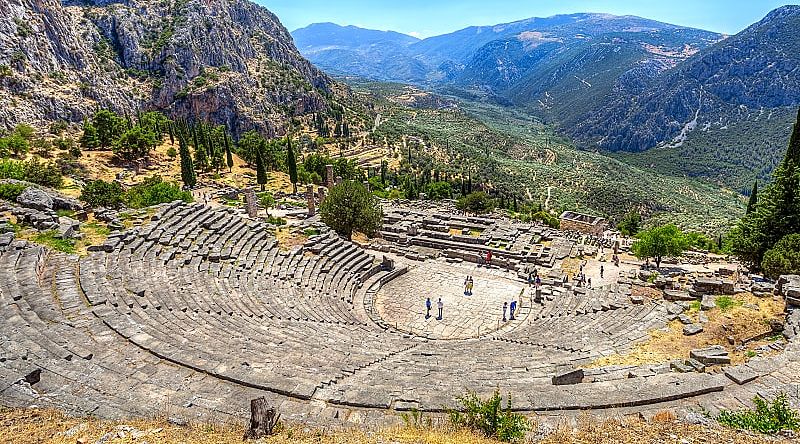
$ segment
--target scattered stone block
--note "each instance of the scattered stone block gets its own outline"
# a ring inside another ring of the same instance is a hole
[[[670,364],[670,368],[675,371],[679,373],[688,373],[694,371],[694,369],[690,366],[680,361],[672,361]]]
[[[692,358],[690,358],[686,360],[685,359],[684,364],[691,367],[696,371],[701,373],[705,371],[705,365],[696,359]]]
[[[707,365],[730,364],[731,360],[727,350],[724,347],[717,345],[700,349],[690,350],[690,357],[695,359]]]
[[[723,373],[730,379],[739,385],[742,385],[751,381],[755,380],[760,375],[751,368],[746,365],[739,365],[735,366],[724,367]]]
[[[584,377],[584,373],[583,369],[575,369],[562,372],[557,374],[552,377],[552,385],[568,385],[577,384],[582,382]]]
[[[697,324],[688,324],[690,325],[685,325],[683,328],[683,334],[687,336],[689,336],[697,334],[703,331],[703,327],[701,325]]]
[[[692,296],[687,292],[678,290],[672,290],[668,289],[664,291],[664,299],[671,301],[694,301],[696,298]]]
[[[710,310],[716,307],[714,297],[710,295],[703,295],[701,301],[701,310]]]

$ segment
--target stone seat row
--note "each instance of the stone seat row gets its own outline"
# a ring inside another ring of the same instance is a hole
[[[0,270],[4,271],[0,284],[0,317],[3,328],[0,334],[0,378],[3,382],[0,391],[5,404],[52,406],[80,415],[91,414],[106,417],[120,417],[155,414],[153,399],[158,395],[182,404],[186,395],[180,391],[181,383],[176,378],[179,374],[173,366],[159,365],[158,360],[140,349],[121,341],[96,318],[83,308],[77,288],[74,262],[60,257],[54,260],[55,266],[43,271],[40,278],[34,271],[43,260],[41,248],[32,248],[0,256]],[[194,394],[213,393],[206,398],[213,399],[223,393],[219,383],[192,383]],[[69,307],[70,317],[66,318],[60,307]],[[125,389],[139,385],[148,386],[146,390]],[[172,411],[179,415],[184,409],[173,405]],[[25,384],[19,381],[27,377]]]

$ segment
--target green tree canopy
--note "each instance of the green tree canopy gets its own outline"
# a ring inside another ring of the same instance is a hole
[[[637,236],[638,240],[632,245],[631,249],[635,256],[641,259],[648,258],[653,258],[656,263],[656,267],[660,269],[660,263],[664,257],[676,257],[681,255],[688,247],[688,243],[684,234],[674,225],[670,225],[660,226],[639,232]]]
[[[102,180],[94,180],[86,183],[81,192],[80,200],[85,202],[90,206],[95,208],[99,207],[118,208],[123,204],[124,198],[124,193],[122,188],[118,182],[106,182]]]
[[[786,274],[800,274],[800,234],[794,233],[785,236],[772,248],[765,253],[762,263],[762,268],[766,276],[773,278],[777,278],[781,275]]]
[[[111,147],[114,142],[122,133],[124,129],[124,120],[112,111],[104,109],[96,112],[92,119],[92,123],[96,130],[99,142],[101,148],[106,148]]]
[[[127,130],[117,139],[113,143],[113,151],[124,159],[135,159],[147,156],[152,149],[158,144],[158,139],[155,133],[137,125]]]
[[[621,219],[617,225],[617,229],[625,236],[631,236],[635,235],[639,230],[641,226],[641,216],[639,212],[634,210],[631,210]]]
[[[269,209],[275,206],[276,201],[271,193],[267,192],[264,192],[259,194],[259,203],[265,210],[269,217]]]
[[[432,182],[427,184],[425,188],[425,192],[428,198],[434,200],[438,200],[451,198],[452,194],[452,188],[449,182],[440,181],[438,182]]]
[[[460,199],[457,203],[457,208],[475,214],[483,214],[492,211],[493,205],[489,196],[484,192],[473,192]]]
[[[353,231],[361,232],[369,236],[373,235],[382,227],[383,217],[383,212],[376,198],[359,182],[346,180],[332,188],[320,207],[321,219],[337,233],[351,240]]]

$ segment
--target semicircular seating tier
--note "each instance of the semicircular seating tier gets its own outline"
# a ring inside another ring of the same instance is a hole
[[[628,285],[589,290],[547,287],[543,305],[523,302],[518,323],[470,340],[431,340],[399,331],[376,318],[370,299],[382,285],[405,270],[382,270],[380,261],[360,247],[327,231],[285,251],[260,222],[244,219],[231,210],[175,203],[163,206],[146,226],[112,235],[101,248],[80,259],[33,246],[0,254],[0,381],[0,400],[9,405],[34,403],[107,417],[168,413],[192,418],[244,416],[251,397],[266,396],[283,410],[285,418],[340,418],[340,411],[357,414],[360,422],[385,415],[386,409],[418,408],[435,411],[454,404],[454,398],[468,389],[487,394],[497,389],[515,394],[515,407],[526,411],[618,407],[653,404],[722,390],[732,382],[722,376],[698,373],[678,374],[651,368],[587,368],[587,383],[564,386],[551,384],[553,375],[615,353],[624,353],[668,321],[666,308],[658,301],[632,304]],[[633,371],[643,377],[628,378]]]

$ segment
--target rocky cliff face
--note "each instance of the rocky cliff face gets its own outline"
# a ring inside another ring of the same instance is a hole
[[[66,0],[8,0],[0,4],[0,67],[0,88],[8,93],[0,96],[0,129],[20,122],[39,123],[59,119],[78,122],[99,107],[109,107],[121,113],[132,113],[139,109],[160,109],[176,115],[227,124],[235,133],[256,127],[269,135],[281,133],[287,117],[327,110],[331,99],[347,100],[348,92],[304,59],[297,51],[288,32],[274,15],[264,8],[245,0]]]

